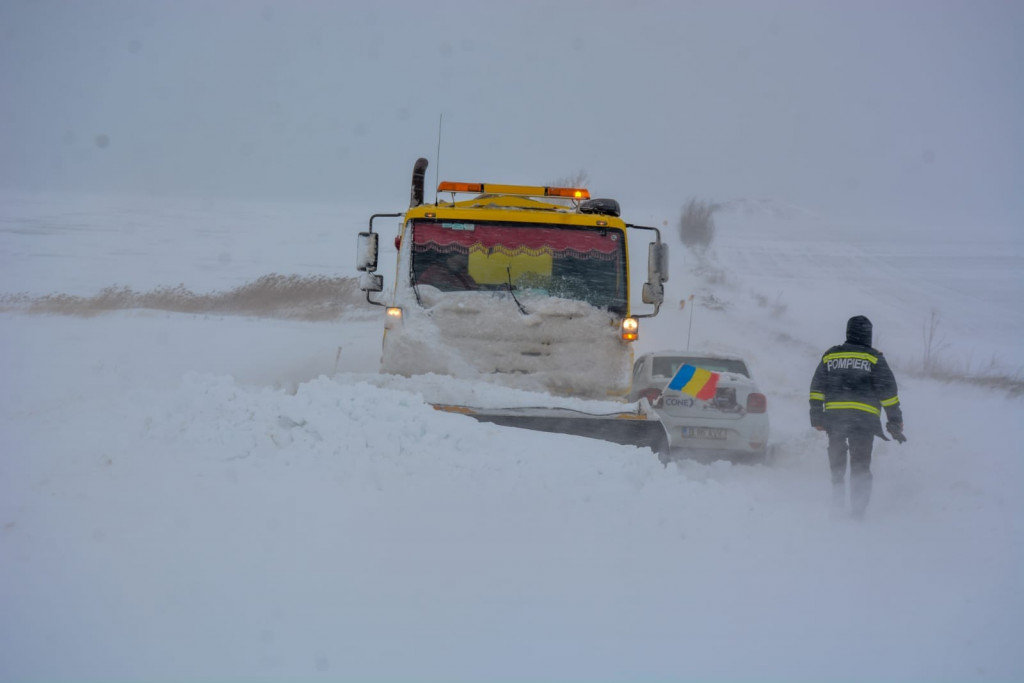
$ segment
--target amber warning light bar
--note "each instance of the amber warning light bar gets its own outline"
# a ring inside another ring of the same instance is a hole
[[[579,200],[590,199],[589,189],[581,188],[507,185],[487,183],[466,183],[445,181],[438,184],[438,192],[495,194],[514,195],[537,197],[558,197]]]

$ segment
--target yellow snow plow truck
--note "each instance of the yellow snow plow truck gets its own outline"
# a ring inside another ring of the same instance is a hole
[[[402,213],[378,213],[370,217],[368,231],[358,234],[357,265],[368,303],[386,307],[381,372],[409,376],[431,373],[494,383],[522,391],[534,400],[495,407],[474,390],[465,401],[438,401],[434,407],[501,425],[584,436],[651,448],[662,454],[668,447],[665,428],[647,402],[628,403],[633,361],[632,343],[639,337],[639,319],[658,314],[668,275],[668,250],[656,228],[626,224],[614,199],[591,199],[587,189],[441,181],[434,203],[424,201],[424,181],[428,160],[420,158],[413,167],[410,207]],[[384,291],[384,276],[378,272],[379,233],[373,231],[375,219],[401,218],[396,237],[397,262],[390,304],[370,296]],[[648,273],[640,297],[648,309],[643,315],[632,312],[628,234],[636,230],[651,231],[655,240],[648,245]]]

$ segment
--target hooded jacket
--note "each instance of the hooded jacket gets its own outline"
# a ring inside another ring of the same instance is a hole
[[[902,416],[895,378],[882,353],[872,347],[872,324],[865,316],[854,316],[848,321],[846,343],[834,346],[824,353],[815,371],[810,388],[810,420],[812,427],[823,427],[827,430],[839,428],[846,430],[865,430],[885,438],[881,428],[880,418],[883,407],[888,421],[902,423]]]

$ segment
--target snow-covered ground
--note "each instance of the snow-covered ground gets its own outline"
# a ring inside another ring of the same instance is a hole
[[[747,356],[769,400],[776,457],[768,466],[684,462],[664,468],[650,451],[593,440],[500,428],[431,409],[422,396],[452,389],[443,378],[389,379],[377,375],[382,315],[349,293],[333,302],[322,288],[354,273],[355,236],[371,213],[363,207],[174,201],[151,198],[50,197],[5,193],[0,202],[0,680],[796,680],[1024,680],[1024,525],[1022,400],[1002,390],[912,377],[925,351],[922,331],[934,309],[940,316],[936,346],[949,364],[1019,374],[1024,321],[1024,237],[995,231],[944,236],[902,226],[843,226],[799,211],[771,212],[755,201],[718,215],[719,241],[702,263],[674,240],[669,300],[658,319],[643,321],[638,351],[692,346]],[[863,523],[831,516],[824,436],[807,427],[807,387],[819,353],[842,338],[848,316],[866,314],[898,377],[909,443],[875,442],[875,495]],[[110,286],[129,296],[180,285],[211,305],[188,314],[142,307],[105,313],[95,294]],[[246,308],[224,294],[273,274],[292,277],[284,295],[272,281]],[[318,299],[342,317],[317,321],[306,306]],[[32,301],[47,294],[51,312],[25,313]],[[692,293],[699,307],[678,307]],[[493,386],[469,387],[493,398]]]

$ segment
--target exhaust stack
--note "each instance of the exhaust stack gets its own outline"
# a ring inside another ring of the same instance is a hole
[[[424,189],[425,175],[428,164],[427,158],[420,158],[415,162],[412,176],[410,208],[424,204]]]

